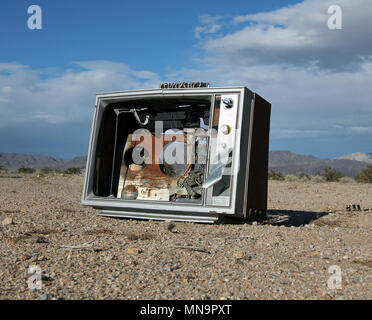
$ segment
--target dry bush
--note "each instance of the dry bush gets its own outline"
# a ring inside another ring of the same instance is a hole
[[[290,182],[298,182],[301,180],[298,178],[299,177],[293,174],[289,174],[285,176],[285,181]]]
[[[276,180],[283,181],[285,178],[283,174],[279,172],[274,171],[276,170],[271,170],[268,174],[268,179],[271,180]]]
[[[22,173],[31,174],[35,172],[36,170],[32,168],[21,166],[23,167],[20,167],[17,171],[18,173]]]
[[[345,177],[340,178],[339,182],[342,183],[350,183],[355,182],[354,179],[350,178],[352,177],[345,176]]]
[[[316,183],[321,183],[326,182],[326,180],[323,176],[319,175],[314,175],[312,176],[311,177],[311,182]]]
[[[78,175],[82,173],[82,169],[80,168],[69,168],[66,170],[62,172],[65,174],[72,174],[70,175],[76,174]]]
[[[338,182],[344,175],[340,172],[329,167],[327,169],[326,167],[321,175],[324,177],[327,182]]]
[[[54,173],[54,170],[48,167],[44,168],[43,168],[39,170],[39,173],[44,175],[48,175],[49,174]]]
[[[306,175],[301,176],[299,179],[301,182],[309,182],[310,181],[310,177]]]
[[[8,169],[3,167],[0,165],[0,173],[7,173],[8,171]]]
[[[370,165],[358,175],[355,178],[355,179],[357,182],[366,183],[372,183],[372,165]]]

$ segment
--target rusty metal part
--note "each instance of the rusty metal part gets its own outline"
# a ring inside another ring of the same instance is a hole
[[[133,134],[129,134],[124,148],[121,166],[119,185],[117,197],[129,200],[134,199],[168,201],[174,201],[180,197],[199,198],[202,193],[201,183],[202,183],[204,171],[193,172],[192,158],[188,156],[187,163],[187,167],[183,173],[179,175],[171,173],[164,162],[164,164],[159,163],[164,149],[167,145],[175,141],[182,142],[190,145],[192,141],[187,139],[187,135],[169,135],[165,134],[158,138],[149,133],[144,133],[139,136]],[[135,147],[140,147],[147,151],[147,156],[144,164],[126,163],[126,159],[130,158],[127,153],[133,151]],[[192,152],[194,147],[191,147]]]

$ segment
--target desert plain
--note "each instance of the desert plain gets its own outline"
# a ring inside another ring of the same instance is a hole
[[[84,175],[38,174],[21,174],[8,172],[0,175],[0,299],[235,299],[372,299],[372,185],[352,182],[344,183],[269,181],[268,219],[262,223],[228,223],[213,225],[189,223],[116,219],[97,216],[98,210],[80,205]],[[41,272],[41,287],[33,279],[35,267]],[[360,205],[360,210],[348,211],[346,205]]]

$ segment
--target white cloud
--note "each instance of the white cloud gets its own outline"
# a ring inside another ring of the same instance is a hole
[[[354,131],[346,132],[346,128],[353,126],[367,126],[371,123],[372,113],[372,64],[365,63],[359,72],[346,71],[334,73],[299,67],[283,67],[279,65],[265,66],[261,65],[249,67],[237,65],[235,66],[218,61],[214,66],[203,70],[184,70],[180,73],[174,72],[171,77],[180,79],[211,81],[212,85],[218,86],[231,85],[244,85],[257,92],[272,103],[272,139],[294,137],[292,138],[309,137],[324,137],[332,135],[343,135],[347,133],[354,134]]]
[[[71,68],[58,75],[51,75],[41,70],[34,70],[27,66],[16,63],[0,63],[0,107],[1,113],[0,126],[8,125],[12,123],[22,123],[36,121],[42,121],[48,123],[62,123],[77,122],[91,119],[93,106],[95,98],[95,93],[99,92],[142,88],[157,87],[160,81],[157,75],[151,71],[133,70],[127,64],[104,61],[87,61],[73,64]]]
[[[366,60],[371,59],[372,53],[372,43],[371,22],[372,2],[368,0],[338,0],[337,4],[342,8],[343,16],[343,30],[328,30],[328,6],[335,4],[335,0],[306,0],[298,4],[269,12],[236,16],[233,20],[236,25],[235,31],[209,39],[203,39],[203,45],[207,56],[213,54],[231,62],[238,60],[242,65],[262,64],[266,65],[277,64],[314,66],[335,71],[344,70],[354,70]]]
[[[203,51],[198,68],[175,71],[169,76],[174,79],[201,80],[217,85],[244,85],[260,94],[272,103],[272,139],[293,138],[311,138],[315,139],[358,135],[371,134],[370,129],[372,116],[372,69],[372,34],[370,30],[371,22],[372,0],[340,0],[336,2],[343,8],[343,30],[329,30],[327,22],[329,17],[328,6],[336,3],[332,0],[306,0],[301,3],[269,12],[250,14],[221,20],[234,22],[228,27],[221,27],[226,32],[211,38],[203,38],[200,42]]]
[[[195,26],[194,33],[196,38],[199,39],[203,36],[214,34],[220,30],[222,26],[222,24],[216,23],[224,17],[220,16],[200,15],[202,16],[199,16],[199,21],[200,25],[196,27]]]
[[[347,128],[348,132],[358,134],[372,134],[372,126],[368,127],[357,126],[353,126],[349,128]]]

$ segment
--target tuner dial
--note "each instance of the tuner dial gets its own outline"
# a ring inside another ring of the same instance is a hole
[[[230,133],[230,126],[228,125],[222,125],[221,128],[221,132],[226,135]]]
[[[221,101],[225,104],[225,107],[229,109],[233,107],[233,99],[229,98],[226,98]]]

